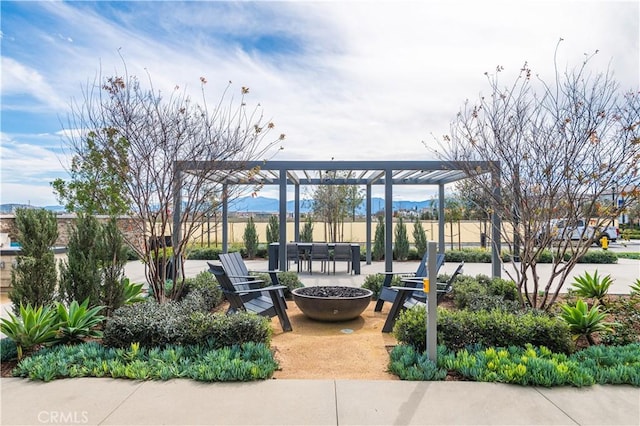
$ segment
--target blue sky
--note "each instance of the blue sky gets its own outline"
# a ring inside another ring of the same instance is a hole
[[[1,2],[1,130],[0,135],[1,203],[57,204],[49,183],[57,177],[66,177],[67,156],[63,135],[70,130],[66,118],[71,100],[82,98],[81,89],[101,71],[106,75],[122,69],[121,54],[130,73],[143,77],[147,72],[157,88],[171,90],[176,84],[198,93],[200,76],[207,78],[207,95],[217,100],[230,79],[236,91],[245,85],[251,89],[249,102],[260,103],[265,113],[287,137],[278,160],[381,160],[434,159],[426,146],[448,131],[448,125],[466,99],[473,99],[488,89],[484,73],[504,65],[506,76],[515,74],[525,61],[545,79],[553,73],[553,56],[558,38],[564,38],[558,57],[560,67],[580,65],[585,53],[600,50],[591,67],[598,72],[610,67],[623,89],[638,88],[640,72],[640,9],[638,1],[440,1],[246,2],[103,2]],[[417,200],[430,198],[425,190],[411,193],[395,192],[398,198]]]

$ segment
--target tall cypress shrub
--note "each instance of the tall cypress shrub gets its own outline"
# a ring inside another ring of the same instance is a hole
[[[378,224],[377,222],[374,238],[374,244],[372,254],[372,259],[378,261],[384,259],[385,249],[385,227],[384,220],[382,216],[378,216]]]
[[[409,244],[406,227],[403,222],[402,217],[399,217],[396,225],[395,232],[395,236],[394,255],[396,260],[404,261],[408,259],[409,249]]]
[[[102,281],[100,291],[100,297],[101,305],[105,306],[105,311],[102,313],[109,317],[113,311],[124,304],[124,268],[127,261],[127,247],[124,241],[124,237],[117,225],[116,219],[112,216],[106,224],[102,225],[102,233],[98,249],[101,265],[101,277]]]
[[[245,228],[243,236],[244,245],[247,252],[247,256],[251,259],[255,257],[258,247],[258,236],[254,222],[252,217],[250,217],[247,225]]]
[[[303,242],[312,242],[313,240],[313,223],[311,215],[307,215],[303,228],[300,234],[300,241]]]
[[[271,215],[269,219],[266,230],[266,234],[267,243],[270,244],[279,241],[279,217]]]
[[[18,231],[18,240],[21,246],[21,254],[16,257],[16,265],[11,272],[11,283],[12,287],[9,293],[9,297],[13,304],[13,310],[18,314],[20,305],[44,306],[54,302],[57,283],[57,273],[54,253],[51,249],[54,245],[58,237],[57,219],[55,213],[40,209],[17,209],[15,218]]]
[[[61,262],[61,277],[60,288],[61,298],[69,302],[74,300],[81,302],[88,298],[90,306],[100,305],[101,265],[100,241],[102,237],[101,225],[95,217],[87,214],[79,213],[70,234],[67,250],[67,260]]]
[[[426,233],[419,219],[417,217],[414,222],[413,234],[414,242],[417,251],[418,257],[422,258],[427,249],[427,242]]]

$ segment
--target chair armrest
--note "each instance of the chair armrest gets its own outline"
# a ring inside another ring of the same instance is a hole
[[[255,278],[257,279],[258,277],[251,275],[227,275],[231,278],[247,278],[247,279],[251,278]]]
[[[277,273],[284,272],[281,270],[253,270],[249,272],[260,273],[268,273],[266,274],[273,273]]]
[[[232,283],[234,286],[239,285],[248,284],[265,283],[265,281],[263,280],[259,280],[255,279],[257,280],[253,280],[237,282]]]
[[[390,288],[394,290],[403,291],[421,291],[421,289],[414,287],[393,286],[392,286]]]
[[[288,287],[282,286],[267,286],[269,287],[265,287],[253,289],[246,289],[238,290],[232,293],[238,294],[247,294],[259,292],[270,291],[274,291],[286,289]],[[231,293],[233,292],[228,291],[226,292]]]

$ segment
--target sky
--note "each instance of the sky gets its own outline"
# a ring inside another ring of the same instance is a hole
[[[248,105],[259,105],[286,138],[274,160],[436,160],[432,151],[465,101],[476,99],[490,90],[484,72],[493,73],[500,64],[505,84],[510,83],[525,62],[545,80],[553,77],[555,46],[562,37],[556,60],[560,70],[580,66],[586,55],[598,51],[589,68],[596,72],[612,70],[622,89],[638,89],[640,74],[640,1],[454,1],[392,1],[176,2],[144,1],[52,2],[0,1],[1,15],[0,203],[21,203],[39,206],[58,205],[49,182],[59,177],[68,178],[69,155],[64,136],[73,130],[67,120],[71,103],[82,99],[82,89],[99,75],[122,74],[124,61],[129,73],[152,81],[155,88],[168,92],[178,84],[198,98],[201,76],[207,80],[206,92],[210,103],[218,100],[230,80],[233,94],[244,86],[249,88]],[[428,200],[429,189],[394,189],[394,199]],[[266,189],[260,195],[277,197],[277,188]]]

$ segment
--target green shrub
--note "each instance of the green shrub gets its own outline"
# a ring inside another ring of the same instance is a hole
[[[129,246],[126,246],[125,250],[126,258],[127,261],[135,261],[140,260],[140,258],[136,250]]]
[[[164,348],[146,348],[133,344],[125,348],[106,348],[94,342],[71,346],[60,345],[40,351],[32,356],[21,361],[14,370],[12,375],[37,380],[50,381],[58,378],[91,377],[100,377],[123,378],[138,380],[166,380],[186,377],[200,381],[239,381],[262,380],[270,378],[278,366],[269,347],[262,343],[248,343],[217,349],[201,345],[187,346],[170,345]]]
[[[419,353],[414,347],[405,345],[399,345],[394,347],[390,354],[390,360],[388,368],[391,373],[395,374],[402,380],[415,380],[426,381],[443,380],[446,376],[447,370],[439,367],[429,359],[426,353]],[[438,349],[441,350],[440,346]]]
[[[569,329],[566,323],[559,319],[551,317],[543,313],[530,312],[520,313],[513,313],[502,310],[482,311],[471,312],[467,310],[456,311],[440,310],[438,317],[438,342],[453,350],[464,348],[466,345],[479,344],[487,347],[492,346],[523,346],[528,343],[537,346],[546,346],[555,352],[564,353],[570,353],[574,348]]]
[[[419,219],[416,218],[414,222],[413,233],[414,242],[416,249],[417,254],[419,258],[423,257],[419,254],[424,254],[427,250],[427,242],[426,233]]]
[[[102,227],[95,216],[79,213],[70,233],[66,260],[62,261],[60,265],[60,292],[63,299],[68,302],[88,299],[92,307],[100,304],[101,270],[100,272],[101,256],[99,247],[102,236]]]
[[[205,247],[201,248],[190,248],[187,255],[187,259],[194,260],[219,260],[219,254],[223,252],[222,248],[214,247]]]
[[[103,341],[106,346],[122,348],[137,342],[143,347],[165,346],[172,344],[195,344],[209,340],[218,347],[250,341],[269,343],[271,329],[268,319],[254,315],[243,313],[235,315],[211,314],[208,308],[211,302],[207,302],[200,292],[200,288],[195,287],[179,302],[172,301],[160,304],[151,299],[145,302],[125,306],[117,310],[112,317],[108,319],[104,331]]]
[[[409,251],[409,242],[406,227],[401,216],[397,221],[394,234],[395,234],[393,251],[394,257],[397,260],[403,261],[407,260]]]
[[[164,346],[171,344],[179,344],[185,340],[186,324],[188,317],[193,311],[188,311],[183,303],[170,301],[159,305],[154,299],[150,299],[145,302],[124,306],[116,310],[106,323],[103,334],[103,341],[106,346],[115,347],[127,347],[132,343],[139,342],[143,347]]]
[[[381,289],[384,282],[385,276],[384,274],[371,274],[366,276],[364,282],[361,286],[361,288],[369,289],[373,292],[372,299],[377,300],[380,294]],[[391,286],[401,286],[402,284],[400,275],[393,275],[391,283]]]
[[[426,307],[423,305],[418,305],[412,308],[402,311],[396,321],[393,330],[393,335],[399,343],[409,345],[414,347],[419,351],[423,352],[426,348]]]
[[[615,252],[613,252],[606,250],[590,250],[578,259],[578,263],[603,264],[613,264],[617,263],[618,257]]]
[[[68,308],[61,303],[57,303],[55,310],[57,314],[56,320],[59,324],[57,340],[61,343],[78,343],[87,338],[102,338],[102,332],[96,328],[106,319],[99,313],[105,308],[102,306],[96,306],[89,309],[89,297],[81,305],[75,300],[71,302]]]
[[[491,251],[483,249],[476,249],[467,248],[460,250],[450,250],[445,252],[445,261],[453,263],[460,263],[464,261],[466,263],[491,263]]]
[[[98,249],[100,257],[101,275],[101,285],[99,289],[100,303],[104,308],[103,314],[109,316],[113,311],[121,306],[125,303],[124,268],[127,261],[126,246],[123,233],[119,228],[115,218],[111,217],[102,227],[101,238],[99,242]]]
[[[6,337],[1,339],[0,340],[0,361],[5,362],[10,361],[16,359],[18,355],[17,352],[17,345],[15,341],[10,338]]]
[[[280,237],[279,232],[279,217],[275,215],[271,215],[268,220],[266,231],[266,236],[267,244],[278,242]]]
[[[490,278],[485,275],[479,274],[475,278],[468,276],[462,276],[458,278],[453,288],[453,298],[455,305],[458,309],[487,310],[498,308],[514,312],[520,305],[516,301],[518,297],[517,288],[513,281],[496,278]]]
[[[203,299],[204,303],[203,310],[208,311],[212,310],[223,302],[224,298],[223,294],[214,276],[208,271],[203,271],[194,277],[185,279],[183,291],[183,299],[190,298],[190,294],[196,293]]]
[[[495,346],[523,346],[529,343],[535,346],[547,346],[555,352],[568,353],[573,350],[573,344],[568,326],[562,320],[543,314],[532,312],[516,314],[502,310],[484,311],[450,311],[446,309],[438,309],[438,343],[452,350],[459,350],[470,345]],[[418,306],[402,312],[396,322],[393,332],[398,342],[414,346],[418,351],[424,351],[426,344],[426,334],[425,311],[423,307]]]
[[[247,255],[251,260],[255,257],[259,241],[258,236],[254,222],[252,217],[250,217],[244,231],[243,240]],[[268,229],[266,233],[269,233]]]
[[[11,289],[9,293],[9,297],[13,304],[14,313],[18,313],[20,305],[45,306],[53,303],[57,284],[57,273],[55,257],[51,249],[58,237],[57,221],[55,213],[41,209],[21,209],[16,210],[15,221],[18,232],[18,240],[21,245],[21,255],[16,256],[16,263],[11,273]]]
[[[305,285],[301,282],[297,273],[293,271],[285,271],[277,274],[280,285],[286,286],[285,294],[286,298],[291,296],[291,291],[297,288],[305,287],[303,286]]]
[[[577,260],[578,263],[610,264],[614,264],[617,263],[618,256],[613,252],[605,250],[590,250]],[[548,249],[544,249],[539,253],[537,261],[539,263],[553,263],[553,259],[556,253]],[[571,257],[571,253],[567,252],[563,254],[563,260],[566,261]]]
[[[8,312],[9,319],[5,318],[0,318],[0,331],[8,337],[15,341],[17,349],[17,358],[20,360],[23,356],[23,352],[27,352],[32,350],[39,345],[51,344],[55,342],[59,324],[56,317],[56,312],[49,306],[41,307],[36,307],[20,305],[19,310],[19,316],[14,316],[12,313]]]
[[[210,313],[196,312],[191,314],[186,324],[187,329],[186,334],[187,335],[185,343],[190,344],[194,344],[199,342],[208,341],[211,346],[217,348],[248,342],[261,342],[266,344],[270,343],[272,333],[272,329],[267,318],[251,313],[240,312],[238,313],[227,315],[220,313]]]
[[[300,280],[298,274],[294,271],[285,271],[277,273],[279,284],[288,287],[284,291],[285,297],[290,298],[292,297],[291,291],[297,288],[305,287],[304,285]],[[267,273],[255,273],[254,276],[263,282],[262,286],[266,287],[272,285],[271,275]]]
[[[312,242],[313,240],[313,220],[311,214],[307,214],[303,226],[302,230],[300,232],[300,241],[303,242]]]
[[[612,318],[611,330],[600,333],[601,343],[608,345],[623,345],[640,342],[640,298],[636,296],[628,298],[620,298],[609,303],[607,312]]]
[[[383,259],[385,254],[385,224],[383,216],[378,216],[378,223],[377,221],[374,237],[374,242],[372,252],[372,256],[373,260],[378,261]]]

